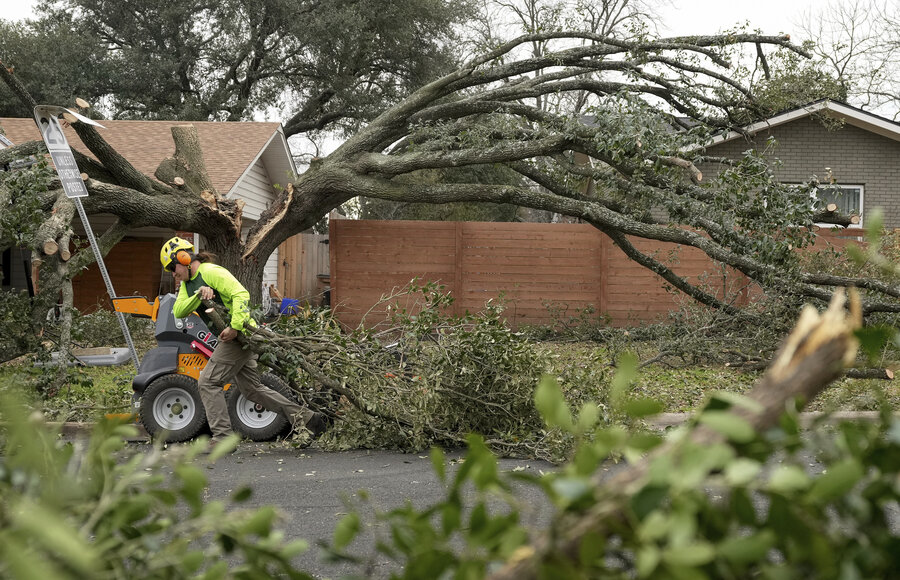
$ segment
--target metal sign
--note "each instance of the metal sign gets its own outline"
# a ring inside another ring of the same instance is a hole
[[[62,107],[41,105],[34,108],[34,116],[58,174],[65,193],[68,198],[88,197],[88,192],[82,180],[73,154],[57,118],[59,114],[64,112],[73,115],[80,121],[103,127],[90,119]]]
[[[89,196],[87,190],[81,177],[74,156],[56,116],[63,113],[73,116],[78,121],[101,127],[103,126],[90,119],[63,107],[43,105],[34,107],[34,117],[53,161],[67,197],[72,198],[82,222],[110,298],[114,305],[116,295],[99,247],[80,198]],[[140,368],[140,362],[123,314],[117,311],[116,315],[136,368]]]

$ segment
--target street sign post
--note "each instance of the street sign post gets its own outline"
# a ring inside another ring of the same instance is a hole
[[[43,138],[58,174],[67,197],[72,198],[87,197],[88,193],[80,176],[76,161],[65,136],[53,110],[60,107],[37,106],[35,110],[35,118],[38,123]]]
[[[79,172],[77,163],[57,118],[59,114],[66,113],[75,117],[78,121],[102,127],[99,123],[63,107],[43,105],[34,107],[34,117],[58,173],[66,196],[72,199],[77,209],[96,260],[102,277],[111,300],[115,299],[116,295],[102,255],[80,198],[88,196],[88,192]],[[140,362],[123,313],[115,312],[135,366],[139,370]]]

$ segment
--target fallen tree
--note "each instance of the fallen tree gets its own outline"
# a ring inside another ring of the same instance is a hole
[[[115,214],[124,227],[154,226],[201,233],[205,245],[259,298],[264,260],[288,237],[311,227],[330,211],[359,196],[406,202],[493,202],[543,210],[584,220],[608,235],[630,256],[703,304],[736,314],[728,304],[674,273],[656,257],[639,253],[627,239],[632,236],[697,247],[715,260],[736,268],[766,287],[775,287],[787,296],[828,300],[832,287],[852,285],[865,290],[863,312],[900,312],[898,287],[868,279],[826,275],[798,270],[793,250],[809,243],[815,218],[842,222],[853,218],[810,207],[809,194],[816,181],[799,188],[780,185],[762,158],[754,153],[741,160],[709,160],[701,148],[712,131],[737,129],[756,105],[751,91],[728,74],[729,51],[748,44],[804,54],[787,37],[746,34],[627,40],[573,31],[529,34],[504,43],[411,93],[405,100],[386,109],[329,155],[316,159],[307,171],[281,192],[243,238],[241,204],[214,191],[203,171],[203,157],[188,126],[174,130],[175,152],[151,178],[141,174],[104,142],[101,132],[80,122],[72,126],[97,160],[78,158],[91,196],[84,200],[88,212]],[[399,178],[427,169],[483,166],[502,163],[522,176],[524,185],[487,185],[476,183],[423,183]],[[590,105],[579,118],[529,105],[531,98],[571,92],[590,96]],[[726,177],[705,180],[695,168],[704,161],[722,162]],[[35,104],[11,72],[0,66],[0,74],[24,103]],[[518,58],[519,49],[533,42],[545,43],[548,53],[539,58]],[[35,149],[33,142],[3,152],[4,157]],[[761,204],[747,191],[764,191],[768,204]]]

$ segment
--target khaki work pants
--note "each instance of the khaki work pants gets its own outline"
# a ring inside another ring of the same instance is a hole
[[[311,411],[262,384],[257,367],[257,355],[243,348],[237,341],[219,341],[209,361],[200,374],[198,385],[201,398],[205,409],[213,440],[220,440],[231,433],[231,424],[226,404],[224,385],[230,382],[247,398],[271,411],[280,413],[287,418],[295,429],[303,427],[313,415]]]

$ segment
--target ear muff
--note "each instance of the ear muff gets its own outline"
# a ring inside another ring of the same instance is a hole
[[[193,259],[193,255],[189,252],[184,250],[179,250],[175,252],[174,260],[183,265],[188,266],[190,265]]]

